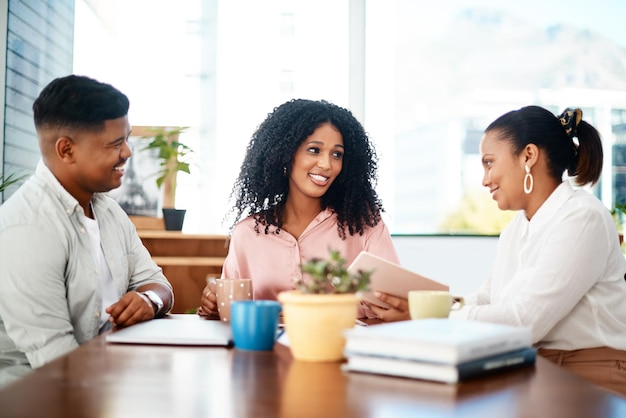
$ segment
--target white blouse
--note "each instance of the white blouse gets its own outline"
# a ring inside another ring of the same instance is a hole
[[[466,307],[450,313],[450,317],[501,323],[531,327],[536,346],[553,349],[572,350],[604,346],[626,350],[626,262],[619,246],[617,230],[609,211],[596,197],[584,190],[575,190],[565,181],[552,194],[529,221],[521,210],[500,235],[494,266],[490,276],[477,292],[466,297]]]

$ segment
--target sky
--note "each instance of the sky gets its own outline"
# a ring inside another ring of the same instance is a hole
[[[443,2],[438,2],[436,6],[428,6],[429,19],[419,21],[419,25],[427,32],[436,33],[441,28],[446,26],[441,24],[451,18],[450,11],[462,7],[475,7],[487,6],[510,11],[519,16],[547,27],[559,23],[569,23],[575,26],[592,30],[614,40],[626,48],[626,26],[623,21],[626,16],[626,1],[622,0],[529,0],[519,1],[485,0],[447,0]],[[399,0],[400,3],[406,3],[415,5],[414,16],[418,17],[420,8],[423,8],[426,2],[422,1]]]

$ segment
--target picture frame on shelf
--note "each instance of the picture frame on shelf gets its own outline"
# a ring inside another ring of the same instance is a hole
[[[124,176],[120,187],[109,192],[108,195],[118,202],[125,212],[130,216],[161,217],[161,192],[155,182],[155,174],[160,169],[157,150],[138,151],[145,146],[145,136],[150,135],[149,127],[134,126],[129,141],[133,154],[127,162]]]

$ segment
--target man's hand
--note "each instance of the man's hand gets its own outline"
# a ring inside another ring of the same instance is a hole
[[[372,304],[366,304],[377,316],[381,320],[385,322],[401,321],[410,319],[410,316],[408,304],[408,300],[403,298],[396,297],[382,292],[374,292],[376,297],[392,306],[392,308],[387,309],[376,306]]]
[[[115,326],[122,327],[128,326],[154,318],[155,313],[153,305],[147,298],[135,291],[132,291],[127,293],[117,302],[108,307],[105,311],[110,314],[109,322],[110,320]]]

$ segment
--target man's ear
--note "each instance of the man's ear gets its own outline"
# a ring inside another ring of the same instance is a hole
[[[527,165],[531,168],[536,164],[539,158],[539,148],[535,144],[531,143],[526,146],[522,152],[522,159],[525,165]]]
[[[72,162],[74,157],[73,155],[74,147],[74,142],[69,138],[64,136],[58,138],[55,143],[55,152],[59,158],[64,161]]]

